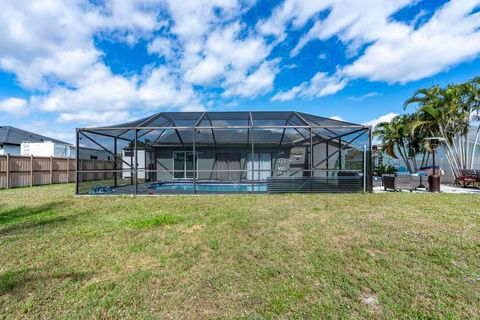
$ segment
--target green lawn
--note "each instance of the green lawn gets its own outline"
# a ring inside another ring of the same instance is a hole
[[[311,195],[264,195],[157,197],[73,197],[74,185],[57,185],[0,191],[0,318],[290,318],[294,319],[315,318],[386,318],[463,319],[480,318],[480,196],[471,195],[390,193],[385,194]]]

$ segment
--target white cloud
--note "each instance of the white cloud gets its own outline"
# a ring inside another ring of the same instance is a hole
[[[342,117],[335,115],[336,116],[331,116],[330,119],[340,121],[345,121]]]
[[[114,75],[104,65],[97,65],[88,76],[80,82],[77,88],[56,87],[47,95],[38,95],[31,98],[31,105],[44,111],[59,112],[59,121],[64,122],[74,121],[92,124],[102,124],[126,121],[131,110],[145,111],[145,108],[152,110],[163,108],[171,109],[178,108],[185,110],[203,110],[203,106],[192,88],[186,84],[181,84],[175,76],[169,73],[166,68],[159,68],[151,70],[145,75],[145,79],[141,81],[138,77],[127,78]]]
[[[25,87],[31,89],[46,89],[46,81],[53,77],[62,81],[70,81],[82,76],[83,70],[95,62],[99,54],[93,45],[91,39],[91,30],[88,25],[92,22],[91,15],[86,16],[74,2],[69,2],[50,0],[39,2],[33,2],[24,0],[3,2],[0,14],[0,30],[4,30],[0,39],[0,68],[16,74],[21,84]]]
[[[247,98],[251,98],[261,94],[269,93],[272,89],[275,76],[278,70],[277,61],[263,62],[258,69],[249,75],[239,74],[232,74],[226,81],[226,89],[223,94],[224,97],[231,97],[235,96]]]
[[[348,100],[351,101],[362,101],[369,98],[374,97],[378,95],[378,92],[371,92],[358,96],[352,96],[348,97]]]
[[[102,53],[94,46],[93,35],[107,32],[111,35],[130,41],[147,34],[162,26],[162,22],[157,21],[158,9],[152,10],[152,0],[136,1],[108,0],[97,6],[79,1],[46,0],[42,1],[16,0],[3,2],[0,14],[0,28],[3,32],[0,38],[0,69],[14,73],[23,87],[30,89],[47,91],[51,85],[59,83],[75,84],[86,76],[86,72],[93,65],[100,63],[99,59]]]
[[[19,98],[9,98],[1,100],[0,101],[0,111],[8,113],[14,115],[19,116],[27,114],[28,112],[27,108],[28,104],[27,100]]]
[[[354,52],[360,45],[370,41],[374,41],[384,36],[394,37],[399,24],[391,21],[389,17],[400,9],[410,4],[415,3],[415,0],[369,0],[365,1],[349,0],[343,0],[339,1],[318,1],[325,5],[320,9],[329,9],[330,11],[325,19],[316,21],[312,28],[303,36],[292,52],[292,56],[298,54],[305,44],[314,39],[326,40],[336,35],[341,41],[351,46]],[[368,10],[364,9],[368,6]]]
[[[228,19],[239,14],[242,5],[236,0],[187,0],[183,1],[173,0],[167,0],[168,9],[173,20],[172,32],[180,37],[186,42],[195,41],[212,31],[212,29],[219,21]]]
[[[45,111],[49,111],[66,113],[82,111],[100,111],[123,110],[132,106],[135,102],[137,98],[136,85],[136,80],[113,75],[108,68],[101,64],[93,67],[85,77],[78,81],[76,88],[68,88],[60,86],[56,87],[47,95],[40,95],[32,98],[32,104],[40,108]],[[61,117],[63,120],[68,118]]]
[[[89,124],[94,125],[106,125],[125,122],[132,119],[127,111],[108,111],[98,112],[87,110],[82,110],[70,113],[61,113],[58,120],[61,122],[76,122]]]
[[[97,27],[101,30],[105,30],[112,31],[124,37],[129,43],[136,41],[137,37],[145,36],[149,37],[150,33],[167,24],[166,22],[158,20],[158,16],[160,12],[159,1],[145,0],[126,1],[124,0],[106,0],[98,17]]]
[[[366,1],[348,0],[319,0],[306,6],[301,6],[306,2],[298,0],[287,0],[284,4],[278,7],[269,19],[258,24],[258,29],[265,34],[284,38],[288,27],[297,28],[305,25],[306,21],[315,20],[313,26],[300,40],[291,52],[292,56],[298,55],[307,43],[315,39],[326,40],[335,36],[347,47],[346,56],[355,57],[362,46],[366,46],[365,51],[349,65],[337,68],[337,72],[329,77],[349,79],[364,78],[373,81],[383,81],[391,83],[404,83],[428,77],[446,70],[460,62],[472,60],[480,55],[480,14],[474,10],[479,4],[479,0],[450,1],[442,7],[428,20],[422,18],[422,24],[418,27],[418,19],[426,15],[423,10],[410,22],[400,22],[392,20],[391,16],[402,8],[415,4],[416,0],[370,0]],[[276,95],[273,100],[289,100],[301,95],[308,83],[301,85]],[[326,12],[323,18],[316,17],[321,12]]]
[[[321,97],[333,94],[343,89],[347,85],[348,81],[347,79],[336,76],[330,76],[326,73],[322,72],[318,72],[308,81],[306,81],[297,86],[294,87],[289,90],[277,93],[276,95],[272,97],[271,101],[286,101],[291,100],[298,97],[308,98]]]
[[[265,35],[272,35],[277,37],[282,41],[286,36],[286,30],[289,24],[291,23],[293,27],[297,29],[301,27],[317,13],[328,8],[334,0],[330,0],[326,1],[322,0],[305,1],[301,0],[287,0],[277,7],[270,18],[260,22],[256,25],[259,32]]]
[[[451,1],[436,12],[432,18],[417,30],[413,30],[409,27],[403,26],[398,28],[394,36],[385,35],[378,39],[374,44],[367,48],[365,54],[343,70],[344,75],[354,78],[366,78],[373,81],[398,82],[403,83],[424,78],[448,69],[459,62],[471,60],[480,54],[480,13],[470,14],[475,7],[479,5],[479,1]]]
[[[226,90],[223,96],[229,96],[238,92],[240,97],[251,97],[269,91],[265,89],[271,88],[277,69],[276,67],[277,61],[265,61],[271,49],[267,46],[262,38],[252,35],[240,39],[242,30],[240,23],[233,23],[212,32],[201,46],[203,47],[201,55],[195,55],[185,60],[184,67],[186,71],[185,79],[194,84],[206,86],[211,85],[218,86]],[[250,87],[255,82],[261,86],[256,90]]]
[[[180,82],[174,75],[170,74],[166,68],[162,67],[152,70],[145,82],[139,87],[138,94],[138,99],[147,107],[152,109],[161,108],[182,108],[186,110],[199,110],[203,108],[191,86]]]
[[[391,112],[387,114],[386,114],[372,120],[368,121],[362,124],[368,126],[372,126],[372,128],[375,128],[376,125],[382,122],[389,122],[396,116],[399,114]]]
[[[147,51],[151,54],[155,53],[159,55],[164,57],[166,59],[171,59],[174,55],[174,51],[173,49],[174,45],[171,40],[162,37],[158,37],[153,40],[153,41],[149,43],[147,47]]]
[[[191,69],[186,72],[185,79],[190,82],[201,85],[206,85],[210,84],[217,78],[223,75],[223,73],[225,70],[226,66],[224,62],[213,56],[209,55],[204,59],[202,60]]]

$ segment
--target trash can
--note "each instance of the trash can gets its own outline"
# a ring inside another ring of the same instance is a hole
[[[429,192],[440,192],[440,183],[441,177],[438,175],[430,175],[428,178],[429,188]]]

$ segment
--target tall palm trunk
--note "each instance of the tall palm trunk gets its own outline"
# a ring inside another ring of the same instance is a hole
[[[478,142],[480,130],[480,123],[479,126],[477,128],[474,142],[472,150],[472,154],[471,158],[470,169],[474,169],[474,164],[476,148]]]
[[[412,172],[410,165],[410,164],[407,157],[404,154],[401,147],[398,145],[397,144],[397,149],[409,172]]]

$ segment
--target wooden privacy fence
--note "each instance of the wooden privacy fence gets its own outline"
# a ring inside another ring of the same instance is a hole
[[[55,157],[44,157],[0,155],[0,189],[29,186],[72,182],[76,182],[76,159]],[[114,167],[113,161],[101,160],[89,160],[81,160],[81,167],[85,170],[108,170]],[[95,172],[83,177],[83,181],[103,179],[108,173]]]

